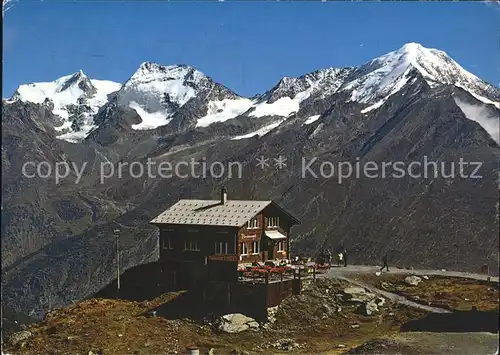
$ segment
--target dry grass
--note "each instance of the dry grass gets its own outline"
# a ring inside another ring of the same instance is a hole
[[[150,354],[163,353],[167,348],[173,352],[182,350],[181,340],[186,337],[190,338],[194,335],[202,336],[210,333],[206,328],[185,322],[168,320],[160,317],[150,317],[144,316],[148,311],[176,297],[178,294],[167,294],[150,302],[134,302],[122,300],[95,299],[84,301],[65,309],[54,311],[47,315],[44,322],[32,326],[28,329],[34,334],[33,340],[28,343],[29,348],[21,353],[66,354],[86,353],[90,351],[108,354],[130,354],[146,353]]]

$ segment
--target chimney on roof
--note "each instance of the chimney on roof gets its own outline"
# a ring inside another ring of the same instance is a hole
[[[221,203],[222,205],[226,204],[227,200],[227,191],[225,187],[222,187],[221,190]]]

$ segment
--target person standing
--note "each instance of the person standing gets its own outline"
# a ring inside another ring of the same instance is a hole
[[[387,252],[383,257],[382,259],[383,265],[380,269],[380,271],[383,271],[384,268],[386,268],[386,271],[389,271],[388,264]]]
[[[346,249],[344,249],[343,255],[344,263],[344,267],[347,267],[347,260],[348,254]]]

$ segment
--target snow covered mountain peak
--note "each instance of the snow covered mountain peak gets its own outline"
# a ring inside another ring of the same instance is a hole
[[[445,52],[441,50],[431,48],[427,48],[417,43],[408,43],[398,51],[402,54],[401,58],[406,61],[420,72],[431,87],[441,84],[455,85],[468,91],[477,98],[488,103],[494,103],[489,99],[500,100],[500,90],[482,80],[462,67]],[[391,51],[388,55],[395,53]]]
[[[397,50],[388,53],[383,57],[392,55],[397,54],[401,55],[405,55],[410,58],[414,58],[424,56],[432,57],[435,53],[439,52],[445,55],[447,54],[442,51],[435,49],[427,48],[419,43],[414,42],[410,42],[405,44]]]
[[[89,96],[97,90],[94,86],[91,81],[84,72],[81,70],[71,75],[67,80],[66,79],[58,89],[58,92],[62,92],[66,90],[73,88],[71,87],[79,88],[84,94]]]
[[[405,86],[410,80],[415,80],[414,74],[418,73],[431,87],[442,85],[455,85],[468,91],[478,99],[484,102],[497,105],[500,100],[500,91],[467,71],[451,58],[443,51],[435,49],[427,48],[417,43],[407,43],[399,49],[388,53],[372,60],[354,71],[349,81],[344,84],[342,89],[352,91],[351,100],[366,104],[370,103],[379,107],[382,102]]]
[[[52,82],[40,82],[21,85],[16,91],[11,99],[14,100],[18,99],[35,103],[41,103],[45,101],[45,99],[52,99],[52,96],[57,93],[61,93],[65,92],[69,94],[65,96],[79,96],[87,94],[96,89],[85,74],[81,70],[72,74],[64,76]],[[71,97],[66,98],[71,100]]]
[[[109,100],[107,95],[120,89],[120,84],[110,81],[91,79],[81,70],[72,74],[64,76],[51,82],[41,82],[22,85],[18,88],[10,100],[18,100],[40,104],[46,104],[52,106],[52,112],[60,117],[62,121],[61,126],[54,127],[61,135],[57,137],[71,141],[77,141],[85,137],[88,132],[93,128],[93,115]]]
[[[170,111],[183,105],[190,99],[196,96],[198,92],[205,87],[209,80],[205,75],[194,68],[184,65],[176,65],[164,66],[156,63],[148,62],[143,62],[129,80],[123,86],[118,94],[120,105],[127,106],[133,101],[148,112],[155,112],[166,108],[170,105]],[[169,110],[164,113],[167,115]]]
[[[222,100],[232,100],[240,97],[222,85],[216,83],[206,75],[194,68],[183,64],[166,66],[151,62],[144,62],[124,85],[117,94],[117,102],[119,106],[133,108],[141,118],[143,122],[132,127],[134,129],[153,129],[168,124],[176,113],[188,102],[195,98],[202,101],[217,101],[213,108],[216,112],[222,109],[218,103],[225,107],[228,105]]]
[[[379,63],[385,65],[389,65],[394,64],[402,66],[411,66],[418,70],[431,85],[438,83],[447,84],[455,84],[456,81],[463,80],[477,80],[479,79],[467,71],[452,59],[443,51],[424,47],[420,44],[416,43],[407,43],[398,50],[388,53],[371,61],[374,63]]]
[[[419,43],[415,42],[409,42],[405,44],[400,48],[400,51],[408,52],[419,51],[426,49],[426,48]]]
[[[204,74],[194,68],[184,64],[172,65],[165,66],[157,63],[149,62],[143,62],[125,85],[132,85],[137,82],[163,81],[180,80],[196,83],[202,80],[206,77]]]

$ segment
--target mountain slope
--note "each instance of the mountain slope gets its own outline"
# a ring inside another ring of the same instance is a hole
[[[114,278],[114,228],[121,226],[122,266],[126,268],[155,259],[157,251],[156,229],[147,224],[150,219],[180,198],[215,198],[221,185],[228,187],[229,199],[275,199],[303,222],[293,230],[293,252],[314,254],[325,240],[332,248],[343,242],[349,250],[351,262],[376,264],[383,253],[390,252],[390,263],[405,266],[475,270],[485,263],[495,269],[498,258],[498,161],[500,154],[497,137],[499,108],[484,101],[499,102],[499,90],[468,74],[441,52],[410,44],[400,49],[355,68],[321,70],[296,78],[285,78],[265,93],[253,98],[241,97],[191,67],[144,63],[128,82],[111,94],[92,119],[94,127],[85,139],[76,144],[64,142],[56,129],[64,119],[53,114],[51,105],[28,103],[19,98],[3,106],[3,193],[7,196],[2,209],[2,250],[6,256],[3,273],[4,294],[10,306],[24,313],[39,316],[49,307],[60,306],[95,292]],[[347,177],[339,181],[340,171],[327,178],[302,172],[303,160],[314,160],[313,171],[340,163],[354,163],[422,162],[424,157],[441,165],[459,161],[482,162],[480,179],[434,176],[393,178]],[[157,164],[195,161],[218,162],[241,162],[242,177],[176,178],[138,176],[126,166],[118,175],[118,163],[147,162],[148,158]],[[59,185],[52,179],[25,179],[19,171],[26,160],[46,160],[53,164],[63,159],[88,166],[79,183],[74,183],[74,175]],[[100,182],[100,163],[113,164],[115,174]],[[254,165],[259,156],[269,157],[271,166],[263,170]],[[280,170],[273,166],[273,158],[286,157],[286,169]]]

